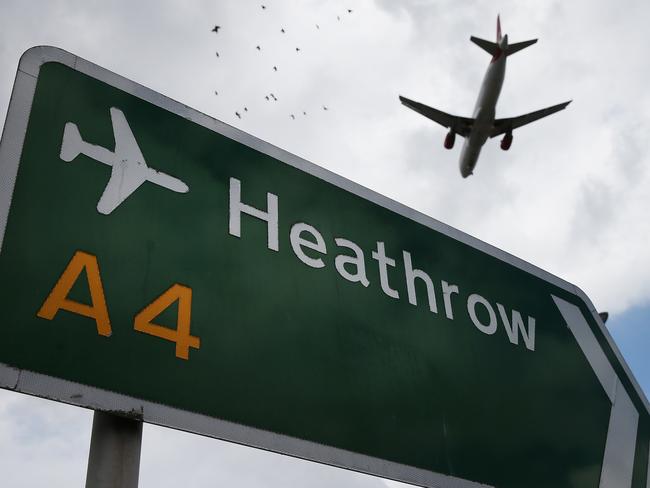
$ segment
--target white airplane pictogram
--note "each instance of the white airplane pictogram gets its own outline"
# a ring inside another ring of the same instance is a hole
[[[123,112],[115,107],[111,107],[110,112],[115,142],[115,148],[113,152],[103,147],[91,144],[83,140],[76,124],[68,121],[65,126],[60,154],[60,158],[67,163],[74,160],[80,153],[112,167],[111,176],[97,204],[97,211],[105,215],[109,214],[146,181],[151,182],[168,189],[180,193],[186,193],[190,190],[183,181],[147,166],[143,155]]]

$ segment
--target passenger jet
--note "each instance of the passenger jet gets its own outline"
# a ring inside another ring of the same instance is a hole
[[[456,133],[465,138],[459,161],[461,175],[465,178],[472,174],[483,146],[487,139],[503,134],[500,146],[505,152],[509,149],[513,141],[512,130],[564,109],[571,101],[566,102],[520,116],[511,118],[495,119],[495,109],[504,79],[507,57],[537,42],[537,39],[509,44],[507,34],[502,36],[499,15],[497,21],[496,43],[471,36],[470,40],[490,54],[492,58],[482,83],[472,118],[455,116],[400,96],[400,101],[409,108],[449,129],[444,142],[444,148],[453,149]]]

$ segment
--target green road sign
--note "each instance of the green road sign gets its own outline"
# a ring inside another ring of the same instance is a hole
[[[29,50],[21,60],[0,149],[0,384],[10,389],[428,487],[647,487],[650,431],[647,402],[586,296],[577,288],[495,248],[62,50],[40,47]]]

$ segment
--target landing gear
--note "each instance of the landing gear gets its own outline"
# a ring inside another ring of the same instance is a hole
[[[447,135],[446,135],[444,143],[444,147],[447,149],[452,149],[454,145],[455,141],[455,133],[451,129]]]
[[[511,146],[513,139],[513,137],[512,132],[507,132],[501,141],[500,146],[502,150],[507,151]]]

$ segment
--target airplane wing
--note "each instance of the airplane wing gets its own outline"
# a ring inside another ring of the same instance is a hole
[[[147,167],[128,160],[124,161],[116,160],[113,165],[110,178],[97,205],[97,211],[105,215],[108,215],[147,180]]]
[[[563,103],[533,112],[521,116],[510,118],[496,119],[494,122],[494,128],[490,135],[491,138],[508,132],[552,114],[562,110],[568,106],[572,101],[568,101]]]
[[[123,112],[117,108],[111,106],[110,112],[114,135],[115,143],[115,157],[117,161],[128,160],[145,164],[145,160],[142,154],[135,138]]]
[[[418,102],[413,101],[402,96],[398,96],[402,104],[424,116],[443,126],[451,129],[456,133],[464,137],[468,136],[474,123],[474,119],[470,118],[455,116],[438,110]]]

